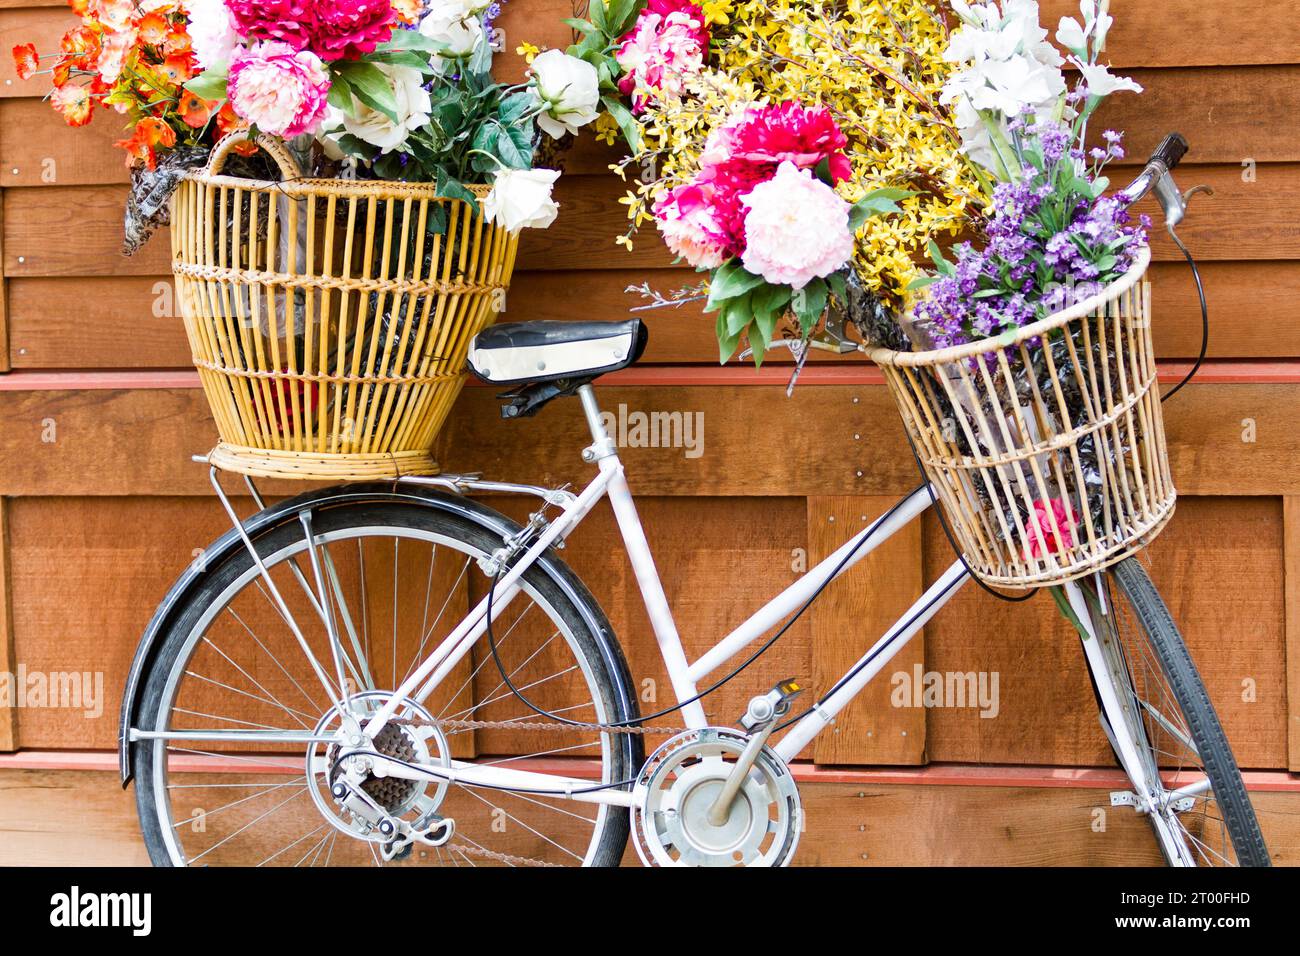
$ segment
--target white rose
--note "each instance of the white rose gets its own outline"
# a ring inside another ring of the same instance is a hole
[[[577,128],[592,122],[598,116],[600,99],[598,74],[594,66],[583,60],[568,55],[556,48],[539,54],[533,62],[534,93],[545,109],[537,118],[538,127],[556,139],[567,133],[575,133]]]
[[[478,17],[467,12],[461,3],[452,3],[436,8],[423,18],[419,26],[419,32],[425,36],[441,43],[446,47],[439,55],[444,58],[456,60],[469,57],[486,40],[481,21]]]
[[[429,92],[423,88],[424,78],[419,70],[409,67],[381,64],[374,64],[386,75],[393,91],[398,121],[364,104],[354,96],[350,109],[342,113],[332,108],[325,125],[337,136],[345,131],[368,143],[380,148],[383,153],[389,153],[405,144],[411,132],[427,124],[430,118],[431,100]],[[336,129],[341,122],[342,130]]]
[[[546,169],[520,170],[501,169],[495,176],[492,190],[481,203],[485,217],[512,232],[517,232],[523,228],[546,228],[556,219],[559,206],[551,197],[553,185],[560,175],[559,171]]]

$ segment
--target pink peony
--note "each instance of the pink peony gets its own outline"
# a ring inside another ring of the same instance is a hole
[[[225,0],[236,27],[244,37],[277,40],[288,44],[298,51],[309,50],[326,60],[357,59],[391,37],[395,18],[390,0]]]
[[[789,285],[797,291],[816,278],[823,278],[841,269],[853,254],[854,237],[849,225],[849,204],[806,169],[800,169],[792,162],[784,160],[770,180],[757,186],[740,200],[749,210],[745,218],[743,264],[746,270],[775,285]]]
[[[712,269],[721,265],[734,254],[728,234],[719,219],[717,207],[712,203],[713,191],[711,187],[689,183],[676,188],[656,202],[654,212],[660,232],[670,250],[698,269]]]
[[[823,159],[828,160],[831,180],[837,184],[850,178],[852,173],[851,163],[843,152],[848,140],[825,107],[804,108],[798,101],[787,101],[776,105],[750,109],[718,130],[706,145],[705,157],[723,162],[777,165],[787,161],[802,169],[815,168]]]
[[[236,53],[230,66],[228,88],[230,103],[237,114],[266,133],[287,138],[316,131],[327,112],[326,100],[330,84],[329,77],[320,58],[310,51],[297,51],[291,44],[275,41],[265,41]]]
[[[633,29],[622,38],[615,58],[624,73],[618,84],[621,92],[633,96],[633,110],[642,111],[650,101],[680,96],[684,92],[686,80],[701,70],[707,53],[709,34],[702,9],[688,0],[652,0],[639,17]]]
[[[316,32],[312,49],[327,61],[342,59],[353,60],[374,51],[378,45],[390,39],[393,33],[395,15],[389,0],[319,0],[316,4],[317,14]]]
[[[1034,502],[1034,511],[1026,531],[1029,537],[1028,553],[1031,558],[1039,558],[1049,553],[1056,553],[1066,548],[1074,547],[1074,534],[1078,524],[1078,515],[1061,499],[1055,498],[1050,501],[1050,515],[1046,505],[1040,499]],[[1060,528],[1060,538],[1057,537],[1053,524],[1054,518],[1056,528]]]

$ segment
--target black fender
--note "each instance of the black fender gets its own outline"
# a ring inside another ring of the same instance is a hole
[[[434,488],[390,482],[329,487],[308,492],[256,513],[242,524],[252,540],[286,522],[297,523],[299,513],[317,508],[362,503],[405,503],[439,510],[465,518],[503,539],[521,531],[521,526],[506,516],[476,500]],[[134,775],[130,735],[142,690],[162,639],[189,595],[197,588],[207,572],[244,547],[241,537],[233,527],[207,548],[180,576],[157,607],[136,649],[123,695],[119,728],[119,766],[123,788],[129,785]],[[626,661],[609,621],[590,591],[551,548],[537,562],[549,574],[580,611],[595,639],[603,660],[616,685],[616,720],[631,720],[640,715]],[[616,744],[625,748],[630,767],[639,768],[644,762],[644,745],[639,734],[616,734]]]

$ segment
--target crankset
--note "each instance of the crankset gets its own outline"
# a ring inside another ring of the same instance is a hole
[[[744,729],[707,728],[682,732],[661,745],[645,764],[633,789],[632,830],[638,855],[647,866],[785,866],[792,859],[802,828],[802,809],[798,788],[787,764],[765,744],[800,689],[793,681],[786,681],[767,694],[754,698],[740,723]]]

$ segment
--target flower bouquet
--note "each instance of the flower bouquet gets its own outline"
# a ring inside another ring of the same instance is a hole
[[[933,238],[957,234],[983,202],[979,178],[958,152],[959,136],[939,98],[948,67],[942,57],[947,34],[942,14],[930,4],[650,0],[643,6],[597,0],[587,21],[575,21],[584,38],[569,52],[597,65],[606,92],[623,96],[623,108],[609,111],[631,149],[617,172],[635,177],[626,200],[631,228],[618,241],[630,247],[638,227],[653,220],[670,251],[709,277],[701,286],[653,296],[657,305],[707,297],[724,363],[745,339],[759,363],[778,332],[807,343],[834,299],[855,301],[861,313],[884,314],[884,304],[899,305],[915,270],[912,260]]]
[[[57,53],[42,55],[28,44],[14,49],[21,76],[47,73],[53,80],[52,103],[73,125],[84,125],[97,110],[123,117],[129,134],[121,141],[134,181],[127,209],[127,251],[137,249],[155,226],[171,221],[174,270],[190,345],[222,438],[213,463],[250,474],[322,478],[373,478],[434,471],[429,448],[463,382],[468,341],[502,309],[521,228],[550,226],[559,211],[551,192],[560,172],[536,166],[542,138],[570,133],[597,118],[598,74],[594,65],[560,52],[537,58],[526,82],[503,85],[492,78],[492,20],[500,6],[479,0],[71,0],[82,22],[65,36]]]
[[[953,66],[939,99],[951,109],[966,156],[990,193],[977,243],[960,242],[950,258],[931,243],[932,273],[910,282],[912,301],[898,321],[907,342],[870,353],[886,372],[917,450],[975,570],[997,583],[1021,585],[1058,583],[1116,562],[1152,538],[1172,515],[1175,495],[1168,471],[1149,321],[1149,291],[1142,280],[1149,260],[1146,217],[1133,220],[1120,200],[1107,196],[1106,163],[1123,156],[1120,133],[1107,129],[1090,147],[1089,122],[1107,95],[1142,89],[1099,62],[1112,21],[1105,0],[1082,0],[1082,21],[1063,17],[1055,34],[1064,56],[1039,24],[1037,4],[1023,0],[970,4],[953,0],[959,22],[943,55]],[[1061,71],[1068,59],[1078,75],[1072,87]]]

